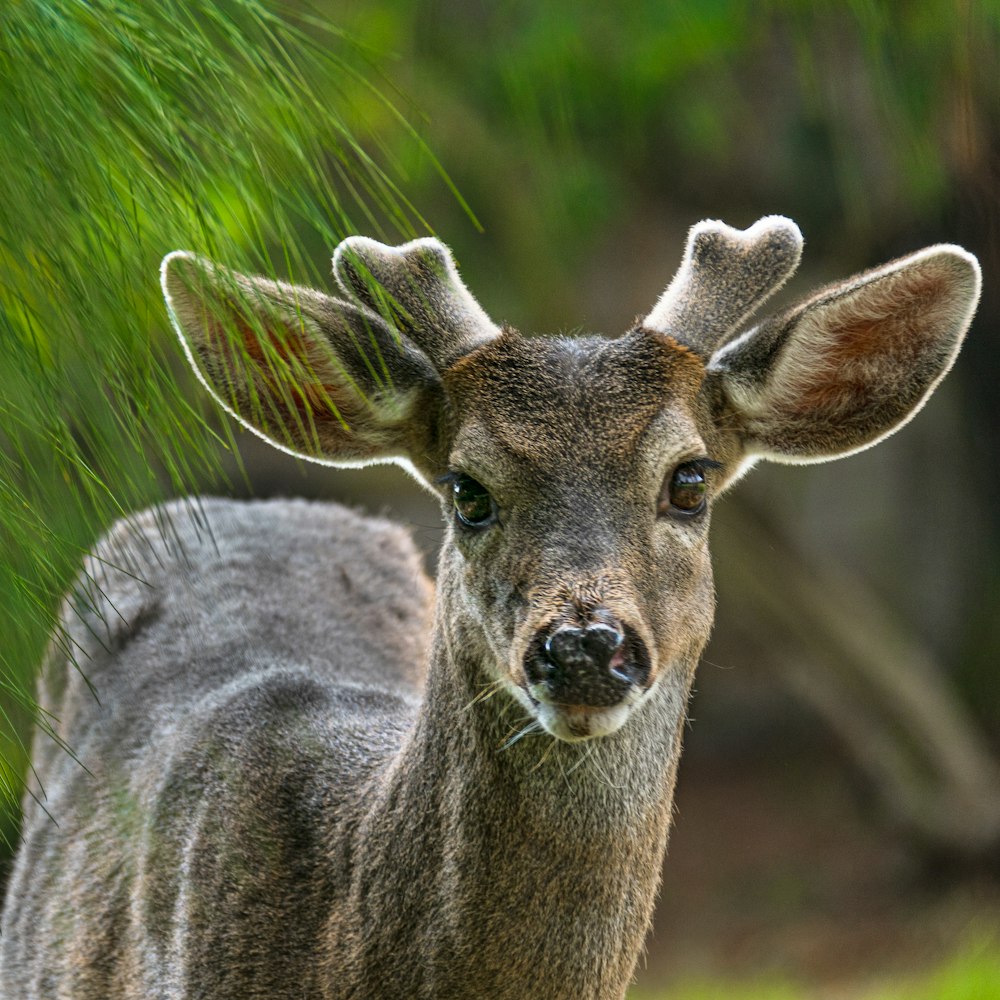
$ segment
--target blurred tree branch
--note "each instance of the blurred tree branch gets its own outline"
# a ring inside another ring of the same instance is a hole
[[[885,811],[911,834],[931,848],[971,858],[985,858],[1000,845],[1000,768],[941,664],[865,583],[842,564],[809,560],[757,510],[739,500],[730,503],[714,528],[727,556],[717,568],[723,606],[739,606],[739,614],[727,616],[727,625],[741,635],[805,702],[811,705],[842,741],[858,769],[869,778]]]

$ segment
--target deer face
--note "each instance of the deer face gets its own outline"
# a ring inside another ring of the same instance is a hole
[[[446,370],[443,381],[455,408],[457,430],[442,485],[450,529],[447,567],[488,644],[493,672],[550,733],[568,741],[603,735],[616,730],[666,671],[690,672],[708,636],[714,603],[706,537],[715,466],[697,422],[704,366],[696,356],[671,339],[637,332],[620,340],[523,338],[508,331]]]
[[[444,614],[474,640],[482,669],[508,690],[552,735],[570,741],[611,734],[669,676],[684,692],[711,625],[713,599],[706,536],[712,498],[761,456],[790,463],[829,460],[865,448],[896,430],[918,410],[953,362],[979,296],[979,271],[975,258],[956,246],[933,247],[817,293],[789,311],[748,326],[751,315],[796,267],[802,238],[790,221],[773,216],[742,232],[712,221],[693,227],[680,269],[645,321],[620,340],[524,338],[494,326],[461,282],[447,248],[435,240],[418,240],[396,250],[357,236],[338,247],[333,266],[345,299],[229,272],[191,254],[173,253],[163,263],[163,286],[172,318],[197,374],[224,408],[277,446],[330,465],[397,460],[442,497],[449,527],[441,564]]]

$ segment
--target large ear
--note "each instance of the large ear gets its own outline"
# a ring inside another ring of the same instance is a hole
[[[171,319],[196,374],[218,403],[247,427],[281,449],[323,464],[354,465],[392,459],[428,471],[441,467],[441,389],[437,371],[422,351],[369,311],[313,290],[238,274],[191,253],[179,251],[165,257],[161,270],[162,285]]]
[[[846,455],[868,447],[895,431],[917,412],[952,365],[975,310],[981,282],[977,259],[958,246],[942,245],[926,249],[819,292],[785,314],[765,320],[716,352],[709,363],[709,378],[719,383],[729,412],[723,417],[741,432],[748,457],[764,457],[785,462],[821,461]]]

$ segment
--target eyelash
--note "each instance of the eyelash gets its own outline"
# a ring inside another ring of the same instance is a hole
[[[677,464],[692,466],[703,474],[723,467],[723,463],[717,461],[706,457],[695,459]]]

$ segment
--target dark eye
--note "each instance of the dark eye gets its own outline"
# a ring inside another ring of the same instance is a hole
[[[452,487],[454,509],[458,520],[467,527],[476,528],[484,528],[496,521],[497,509],[495,502],[486,489],[477,481],[466,475],[459,475],[454,481]]]
[[[707,489],[703,463],[692,462],[679,465],[665,483],[658,505],[658,515],[678,514],[690,516],[701,513],[705,509]]]

